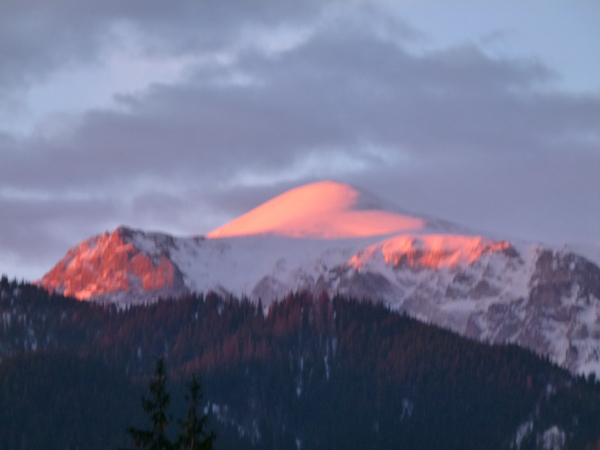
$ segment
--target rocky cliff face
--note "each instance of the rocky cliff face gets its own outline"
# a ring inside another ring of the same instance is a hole
[[[185,291],[182,273],[169,258],[168,249],[173,239],[167,236],[156,235],[152,238],[156,243],[154,251],[144,251],[136,246],[134,242],[137,233],[127,228],[121,227],[111,233],[105,233],[85,241],[70,250],[65,257],[49,272],[41,279],[41,285],[49,290],[55,290],[65,295],[81,299],[114,299],[119,295],[144,301],[162,296],[177,295]]]
[[[470,318],[465,334],[478,339],[513,342],[532,349],[541,354],[550,355],[557,362],[575,371],[600,373],[600,268],[582,257],[571,253],[540,249],[537,255],[533,272],[528,284],[529,290],[528,295],[514,299],[504,304],[494,303],[487,310],[475,313]]]

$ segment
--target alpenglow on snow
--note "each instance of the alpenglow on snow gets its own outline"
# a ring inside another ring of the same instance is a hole
[[[495,342],[512,342],[546,355],[575,372],[600,374],[600,269],[597,263],[566,249],[559,250],[531,243],[490,237],[444,221],[408,213],[350,185],[325,181],[302,186],[283,193],[204,236],[178,237],[121,227],[89,239],[70,249],[67,255],[39,281],[45,288],[84,300],[129,304],[192,292],[215,291],[269,304],[293,291],[306,290],[318,295],[324,291],[331,295],[338,293],[383,302],[391,308],[480,340]]]

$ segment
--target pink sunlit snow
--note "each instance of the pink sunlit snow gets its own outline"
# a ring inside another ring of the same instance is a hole
[[[299,238],[334,239],[364,237],[398,233],[423,229],[426,224],[424,220],[384,209],[378,201],[367,194],[360,192],[349,185],[328,181],[322,181],[293,189],[280,195],[226,224],[208,233],[207,237],[212,238],[257,235],[275,235]]]

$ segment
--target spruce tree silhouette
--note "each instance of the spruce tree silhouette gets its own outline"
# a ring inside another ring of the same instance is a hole
[[[172,417],[168,410],[170,403],[170,396],[166,388],[167,375],[165,367],[164,358],[158,358],[156,364],[156,372],[149,384],[149,397],[142,396],[142,408],[150,417],[152,424],[151,429],[145,429],[133,427],[127,427],[127,433],[131,436],[135,448],[146,450],[212,450],[216,435],[213,431],[205,431],[208,419],[208,413],[200,414],[200,410],[202,397],[200,381],[192,374],[192,380],[188,386],[189,392],[185,397],[189,404],[186,420],[177,420],[181,428],[177,441],[173,442],[168,438],[166,431]]]
[[[170,396],[166,389],[166,383],[167,377],[165,369],[164,358],[159,358],[156,363],[156,374],[151,380],[149,386],[149,398],[142,397],[142,407],[145,412],[149,414],[152,424],[151,429],[144,429],[133,427],[128,427],[127,432],[133,440],[134,446],[145,450],[176,450],[175,445],[168,438],[166,434],[166,429],[171,418],[167,411],[170,405]]]
[[[186,401],[190,402],[186,420],[179,421],[182,428],[177,448],[184,450],[212,450],[214,441],[217,435],[211,431],[206,433],[205,428],[208,418],[207,413],[199,414],[200,403],[202,399],[201,385],[199,380],[192,374],[192,380],[188,386],[189,392],[186,396]]]

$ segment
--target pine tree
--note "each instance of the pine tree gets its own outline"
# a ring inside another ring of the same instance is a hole
[[[133,440],[135,447],[147,450],[212,450],[216,436],[214,432],[206,432],[205,428],[208,420],[208,415],[199,413],[202,397],[200,381],[193,374],[191,382],[188,386],[189,392],[185,399],[190,403],[186,419],[178,421],[182,428],[177,442],[171,442],[165,433],[171,417],[167,412],[170,405],[170,396],[166,389],[167,376],[163,357],[156,362],[156,375],[150,380],[149,391],[149,398],[142,397],[142,406],[144,411],[150,415],[152,425],[152,429],[142,429],[134,427],[130,427],[126,430]]]
[[[149,386],[149,398],[142,397],[142,406],[144,411],[150,415],[152,424],[152,428],[147,430],[134,427],[130,427],[126,430],[133,440],[136,448],[140,448],[146,450],[175,450],[176,446],[167,438],[166,431],[170,418],[167,412],[170,405],[170,396],[166,389],[166,383],[167,377],[163,358],[158,358],[156,365],[156,373]]]
[[[200,415],[199,412],[200,403],[202,399],[201,385],[195,375],[192,375],[192,380],[188,387],[190,393],[186,395],[186,399],[189,403],[189,407],[187,417],[185,420],[179,422],[182,428],[179,440],[179,448],[183,450],[212,450],[214,441],[216,437],[214,432],[207,433],[204,429],[206,425],[208,418],[206,413]]]

